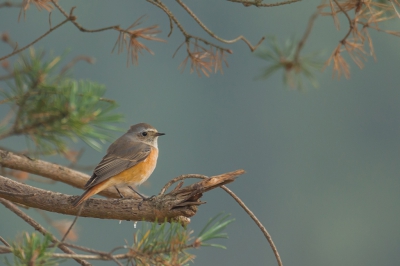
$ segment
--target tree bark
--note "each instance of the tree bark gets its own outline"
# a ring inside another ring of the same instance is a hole
[[[160,194],[148,200],[144,200],[135,198],[113,199],[99,199],[91,198],[84,202],[79,216],[106,219],[126,220],[141,221],[170,221],[175,220],[185,224],[191,221],[188,219],[197,213],[197,206],[204,203],[200,201],[203,193],[234,181],[236,177],[244,173],[244,169],[235,171],[204,179],[191,185],[181,188],[181,184],[167,194]],[[70,215],[77,215],[80,207],[74,208],[71,203],[79,196],[74,196],[48,191],[30,186],[10,179],[0,175],[0,197],[19,204],[52,212]],[[6,167],[36,174],[69,184],[76,187],[82,187],[87,181],[89,176],[62,166],[39,160],[33,160],[6,151],[0,150],[0,165]],[[117,193],[113,190],[98,194],[110,197],[120,197]]]

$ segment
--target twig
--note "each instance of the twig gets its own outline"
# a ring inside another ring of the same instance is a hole
[[[400,18],[400,13],[398,12],[393,0],[389,0],[389,1],[391,4],[393,8],[393,9],[395,12],[398,18]]]
[[[173,184],[181,180],[193,178],[198,179],[205,179],[209,178],[208,176],[196,174],[189,174],[187,175],[183,175],[176,177],[168,182],[161,190],[159,194],[159,195],[163,195],[168,188]]]
[[[85,205],[81,205],[78,212],[73,221],[66,232],[61,240],[61,242],[64,242],[66,238],[72,229],[80,215],[84,206]]]
[[[82,55],[81,56],[77,56],[74,58],[67,64],[62,68],[59,74],[59,75],[63,75],[66,71],[72,68],[76,63],[80,61],[84,61],[90,64],[93,64],[95,60],[94,58],[88,56]]]
[[[273,251],[279,266],[283,266],[282,261],[279,254],[275,244],[274,243],[271,236],[270,235],[266,229],[259,220],[250,209],[246,206],[242,200],[238,197],[229,189],[225,186],[221,186],[222,189],[226,191],[229,195],[235,199],[235,200],[245,211],[253,220],[259,228],[261,230],[268,241]]]
[[[349,30],[345,36],[341,41],[340,39],[340,44],[341,42],[344,46],[346,40],[351,33],[354,27],[354,23],[351,19],[349,15],[338,2],[337,0],[333,0],[338,7],[345,15],[348,20],[349,24]]]
[[[266,37],[262,37],[260,41],[254,46],[243,36],[242,35],[236,38],[231,40],[227,40],[223,39],[218,36],[205,26],[205,25],[191,10],[191,9],[180,0],[176,0],[185,10],[199,25],[205,31],[211,36],[215,39],[219,41],[224,43],[231,44],[236,42],[240,40],[243,40],[249,47],[252,52],[257,49],[260,44],[262,43],[265,38]]]
[[[13,52],[7,55],[0,58],[0,62],[1,61],[10,57],[21,52],[22,51],[28,48],[39,41],[52,32],[66,23],[71,20],[68,18],[66,19],[57,25],[51,28],[45,33],[35,40],[27,45],[19,49],[14,50]]]
[[[4,254],[11,253],[12,251],[10,247],[2,246],[0,246],[0,254]]]
[[[60,5],[58,5],[57,1],[53,0],[51,0],[51,1],[56,8],[81,31],[84,32],[88,32],[92,33],[104,31],[114,29],[120,26],[116,25],[98,29],[91,30],[87,29],[82,26],[77,22],[76,23],[76,18],[73,14],[73,12],[76,7],[72,7],[69,15],[64,11]]]
[[[0,240],[5,246],[10,247],[12,246],[4,239],[4,238],[0,236]]]
[[[7,7],[20,7],[23,5],[19,3],[15,3],[8,1],[6,1],[0,4],[0,8]]]
[[[113,249],[109,252],[100,251],[85,247],[69,243],[65,243],[64,241],[63,245],[83,251],[96,254],[104,257],[108,257],[115,261],[119,266],[122,266],[122,264],[111,254],[115,251],[119,249],[124,248],[125,249],[130,247],[127,246],[117,247]]]
[[[225,51],[229,53],[233,53],[232,52],[231,50],[218,45],[210,42],[205,39],[190,34],[185,30],[181,24],[174,15],[168,8],[168,7],[158,0],[145,0],[148,2],[154,5],[164,11],[164,13],[168,16],[170,20],[172,20],[184,36],[185,37],[185,41],[188,45],[191,39],[197,40],[202,42],[207,45],[209,45],[221,50]]]
[[[107,256],[110,252],[99,251],[91,248],[85,247],[70,243],[64,242],[63,241],[63,245],[69,247],[80,250],[86,252],[102,255]]]
[[[266,229],[259,220],[254,214],[244,203],[241,199],[237,196],[228,188],[224,185],[220,187],[227,192],[245,211],[251,218],[256,224],[263,233],[270,245],[273,251],[279,266],[283,266],[283,264],[275,244],[274,243],[271,236],[270,235]],[[209,177],[202,175],[195,174],[191,174],[189,175],[182,175],[175,178],[170,181],[162,188],[160,193],[158,194],[160,195],[164,194],[167,189],[174,183],[185,179],[191,178],[208,179]]]
[[[52,253],[48,255],[54,258],[72,259],[79,260],[102,260],[104,261],[113,260],[120,266],[124,266],[117,260],[120,259],[125,259],[132,258],[136,255],[127,253],[126,254],[122,254],[112,255],[111,257],[107,255],[95,255],[75,254],[70,254],[56,253]],[[4,254],[6,253],[10,253],[12,252],[11,248],[3,246],[0,246],[0,253]],[[93,264],[89,264],[87,265],[91,265]]]
[[[299,60],[300,51],[301,51],[304,46],[305,42],[309,36],[310,33],[314,24],[315,20],[318,16],[318,11],[317,11],[310,17],[307,28],[302,38],[299,42],[297,46],[296,52],[294,58],[294,62],[298,62]]]
[[[262,1],[257,1],[237,0],[228,0],[226,1],[232,2],[241,3],[246,6],[255,5],[253,6],[260,7],[272,7],[284,5],[291,4],[296,2],[300,2],[302,0],[291,0],[282,2],[272,3],[262,3]]]
[[[95,260],[107,260],[111,259],[111,257],[100,255],[94,255],[74,254],[66,254],[54,253],[53,252],[52,257],[57,258],[71,258],[76,259]],[[112,257],[115,259],[125,259],[133,257],[133,255],[131,255],[128,253],[124,254],[120,254],[114,255]]]
[[[33,219],[29,216],[23,212],[14,204],[9,201],[2,198],[0,198],[0,203],[13,212],[21,218],[35,229],[44,235],[50,235],[51,239],[52,242],[58,245],[58,248],[65,252],[66,253],[72,255],[76,255],[73,250],[72,250],[67,247],[63,246],[61,242],[43,227]],[[86,261],[79,258],[75,258],[76,261],[82,265],[86,266],[91,265],[90,263]]]

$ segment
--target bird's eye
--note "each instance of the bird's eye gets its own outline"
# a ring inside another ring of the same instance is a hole
[[[143,136],[147,136],[149,134],[146,132],[142,132],[141,135]]]

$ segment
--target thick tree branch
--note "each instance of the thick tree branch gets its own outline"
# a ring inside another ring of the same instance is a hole
[[[238,170],[233,172],[227,173],[209,178],[188,186],[172,191],[168,194],[156,196],[150,200],[128,199],[109,200],[99,199],[91,199],[87,200],[79,216],[106,219],[129,220],[139,221],[143,220],[150,221],[176,220],[185,224],[190,222],[189,217],[194,216],[197,210],[197,205],[204,204],[199,200],[204,192],[234,181],[237,176],[243,174],[244,170]],[[73,208],[72,203],[77,196],[71,196],[44,190],[14,181],[6,177],[0,176],[0,197],[16,203],[22,204],[26,206],[63,214],[74,215],[78,214],[79,208]],[[7,191],[3,195],[1,191]],[[23,196],[29,194],[30,197]]]
[[[4,167],[27,172],[45,177],[51,179],[55,181],[59,181],[70,185],[77,188],[83,188],[89,178],[89,176],[80,172],[76,171],[60,165],[55,164],[40,160],[32,159],[22,155],[18,155],[9,151],[3,150],[0,149],[0,165]],[[116,190],[112,188],[109,188],[99,193],[99,194],[107,197],[118,198],[120,197]],[[138,198],[138,196],[129,189],[121,188],[120,191],[128,197],[134,197]]]

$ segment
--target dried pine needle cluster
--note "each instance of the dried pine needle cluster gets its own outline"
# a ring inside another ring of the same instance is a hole
[[[211,45],[209,49],[204,48],[203,46],[199,45],[197,41],[191,43],[188,41],[184,43],[186,43],[187,49],[187,56],[184,60],[179,67],[183,72],[186,66],[188,61],[190,60],[190,71],[192,74],[195,70],[199,77],[203,73],[207,78],[213,72],[215,73],[219,71],[223,73],[222,65],[224,64],[228,66],[226,59],[226,53],[233,53],[229,50],[226,50],[218,48],[215,48]],[[177,51],[179,50],[180,46]]]
[[[130,62],[135,65],[139,64],[138,63],[138,54],[145,50],[151,54],[154,54],[148,47],[137,39],[141,38],[145,40],[154,41],[165,42],[165,40],[155,37],[155,35],[161,32],[158,28],[158,25],[154,25],[144,28],[132,29],[138,26],[142,23],[143,16],[137,20],[129,27],[125,30],[118,27],[114,28],[120,32],[117,40],[113,50],[118,46],[118,53],[120,53],[126,48],[128,53],[128,57],[127,66]]]
[[[340,14],[344,14],[348,21],[349,25],[349,29],[344,38],[339,41],[339,43],[325,64],[330,65],[333,61],[333,75],[339,78],[343,74],[346,78],[350,78],[350,68],[348,63],[343,57],[342,53],[346,52],[358,67],[363,68],[367,56],[371,56],[375,58],[375,54],[372,40],[369,33],[369,29],[380,31],[396,36],[400,37],[400,32],[383,29],[381,27],[382,22],[400,18],[400,16],[396,8],[400,6],[397,0],[382,1],[362,0],[329,0],[329,4],[324,4],[318,7],[322,15],[332,16],[337,30],[340,26],[338,16]],[[366,43],[370,49],[368,53],[365,48]]]

